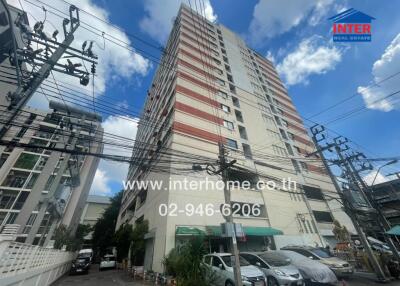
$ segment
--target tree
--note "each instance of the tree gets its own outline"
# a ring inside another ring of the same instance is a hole
[[[164,258],[163,263],[166,270],[166,274],[173,276],[177,279],[177,285],[182,286],[205,286],[212,285],[215,280],[215,276],[210,268],[206,266],[202,263],[203,257],[207,252],[204,245],[204,241],[202,237],[197,237],[190,240],[178,249],[176,248],[172,249],[170,253]]]
[[[76,232],[74,235],[69,232],[67,227],[61,223],[55,231],[54,238],[54,248],[57,249],[61,249],[65,244],[67,252],[68,251],[75,251],[80,249],[84,240],[84,238],[91,230],[91,226],[89,225],[79,224]]]
[[[117,252],[117,256],[118,262],[120,262],[128,257],[129,249],[131,244],[133,232],[132,225],[125,223],[126,224],[122,224],[115,234],[114,239],[115,244]]]
[[[109,207],[105,210],[102,216],[96,223],[94,226],[92,241],[95,249],[98,253],[100,255],[106,254],[107,250],[114,245],[114,234],[117,220],[122,199],[123,191],[120,191],[111,198],[111,203]]]
[[[146,220],[139,222],[136,223],[132,233],[131,242],[131,261],[132,265],[143,265],[144,261],[145,249],[145,235],[148,231],[148,222],[149,221]]]

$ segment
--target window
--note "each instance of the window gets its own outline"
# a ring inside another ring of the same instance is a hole
[[[265,122],[270,125],[274,125],[275,127],[275,122],[273,118],[272,117],[265,114],[262,115],[262,116]]]
[[[231,72],[230,66],[229,65],[225,65],[225,68],[227,72]]]
[[[223,56],[223,59],[225,63],[229,63],[228,58],[225,56]]]
[[[291,162],[292,160],[292,164],[296,172],[300,172],[300,168],[296,160],[292,159]]]
[[[223,71],[217,68],[214,68],[214,71],[220,75],[223,75]]]
[[[270,137],[274,139],[279,139],[277,140],[281,139],[279,135],[280,134],[271,130],[267,129],[268,138],[269,137]]]
[[[219,59],[213,58],[214,63],[218,64],[216,65],[221,65],[221,61],[217,60]]]
[[[233,96],[232,97],[232,101],[234,106],[240,108],[239,99]]]
[[[281,156],[287,156],[286,150],[284,148],[274,145],[272,145],[274,153]]]
[[[227,73],[227,77],[228,81],[233,83],[234,82],[233,79],[232,75],[228,74]]]
[[[222,80],[218,78],[216,78],[216,82],[221,86],[225,86],[225,81]]]
[[[294,154],[293,150],[290,144],[286,143],[285,144],[286,148],[288,152],[288,154],[293,156]]]
[[[308,171],[308,167],[306,163],[301,161],[299,162],[302,169],[302,170],[307,171]]]
[[[243,117],[241,112],[237,110],[235,110],[235,112],[236,120],[243,123],[244,122]]]
[[[229,113],[230,113],[230,107],[226,105],[222,104],[220,104],[220,107],[224,112]]]
[[[39,157],[39,155],[35,155],[26,153],[22,153],[19,157],[14,166],[16,168],[18,168],[32,170],[37,161]]]
[[[226,138],[227,142],[227,146],[234,149],[238,149],[238,146],[237,141],[236,141],[232,139]]]
[[[248,144],[242,143],[243,153],[244,151],[244,156],[249,159],[252,159],[252,155],[250,146]]]
[[[232,122],[225,120],[223,122],[224,127],[228,128],[230,130],[234,130],[234,124]]]
[[[288,127],[288,122],[286,120],[282,119],[281,120],[282,124],[287,127]]]
[[[326,223],[331,223],[333,222],[333,218],[330,212],[324,211],[313,211],[314,216],[317,222]]]
[[[224,92],[219,90],[217,94],[219,95],[217,96],[220,96],[225,99],[229,98],[228,97],[227,93]]]
[[[241,138],[246,140],[248,139],[247,134],[245,127],[239,125],[238,127],[240,135]]]
[[[287,135],[283,129],[279,129],[281,135],[283,139],[288,140],[288,136]]]
[[[223,266],[223,264],[220,258],[219,257],[213,256],[212,262],[212,266],[217,267],[222,264]]]
[[[310,199],[320,200],[324,200],[324,197],[322,192],[320,188],[318,188],[310,186],[303,185],[302,188],[306,197]]]
[[[288,137],[292,140],[294,140],[295,137],[293,136],[295,135],[290,132],[287,132]]]
[[[274,117],[276,122],[278,126],[282,126],[281,119],[279,117],[275,116]]]
[[[236,94],[236,88],[233,84],[229,84],[229,88],[232,93]]]

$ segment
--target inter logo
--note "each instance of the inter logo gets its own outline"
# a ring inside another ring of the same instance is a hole
[[[371,21],[376,19],[375,18],[356,10],[351,8],[334,16],[328,19],[333,21],[332,31],[333,33],[333,42],[371,42]]]

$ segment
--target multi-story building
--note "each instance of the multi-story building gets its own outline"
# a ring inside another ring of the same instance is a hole
[[[400,201],[400,178],[388,181],[371,186],[371,190],[372,196],[380,208],[389,224],[393,227],[400,224],[400,207],[399,209]],[[368,228],[366,228],[366,233],[375,237],[382,239],[384,239],[383,236],[382,231],[378,224],[377,220],[371,220]]]
[[[105,196],[93,195],[89,195],[86,201],[80,220],[80,224],[94,226],[96,223],[102,216],[105,210],[110,206],[111,202],[110,197]],[[84,238],[84,243],[83,248],[92,248],[92,240],[93,230]]]
[[[85,225],[88,224],[92,226],[94,226],[99,218],[103,215],[104,211],[110,206],[111,202],[110,197],[105,196],[93,195],[89,195],[86,201],[84,209],[81,216],[80,223]]]
[[[82,155],[86,152],[101,153],[103,148],[102,140],[103,132],[99,115],[88,112],[60,103],[50,102],[50,111],[41,111],[27,107],[19,113],[2,139],[17,144],[13,146],[7,146],[2,150],[0,165],[0,226],[7,224],[20,224],[17,240],[35,244],[47,244],[55,228],[61,223],[65,225],[71,233],[74,233],[80,221],[81,216],[99,161],[98,157]],[[61,152],[64,148],[75,152]]]
[[[227,251],[227,239],[221,236],[220,224],[225,221],[218,209],[224,201],[224,192],[201,185],[196,189],[172,185],[167,182],[208,180],[216,182],[219,178],[204,171],[185,172],[183,167],[172,154],[181,154],[198,163],[203,159],[208,162],[217,162],[220,142],[228,151],[227,160],[237,160],[229,174],[229,180],[252,183],[250,190],[235,186],[231,190],[231,199],[240,211],[234,212],[234,222],[242,224],[246,238],[239,241],[239,249],[262,250],[268,248],[278,248],[288,244],[334,244],[335,240],[332,232],[334,219],[338,220],[354,232],[351,222],[342,210],[333,186],[318,157],[305,157],[314,150],[313,144],[294,105],[272,63],[249,47],[240,37],[221,24],[213,24],[183,4],[175,21],[165,49],[161,63],[157,70],[144,107],[144,115],[139,124],[133,156],[136,161],[129,170],[128,180],[163,181],[164,189],[153,189],[150,185],[146,188],[126,190],[123,197],[118,224],[128,222],[133,224],[139,220],[149,220],[149,232],[146,236],[145,268],[162,272],[162,258],[174,247],[192,235],[206,235],[210,251]],[[278,185],[272,189],[254,187],[253,182],[270,180]],[[207,206],[214,208],[206,214],[190,211],[192,205],[196,209]],[[284,184],[283,178],[290,178],[298,184],[289,190]],[[258,211],[246,215],[245,204],[247,208],[259,207]]]

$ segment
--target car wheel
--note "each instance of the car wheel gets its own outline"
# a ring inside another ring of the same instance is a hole
[[[233,282],[229,281],[226,281],[225,286],[235,286]]]
[[[271,276],[270,275],[267,279],[267,285],[270,286],[279,286],[279,284],[277,280],[275,280],[277,279]]]

